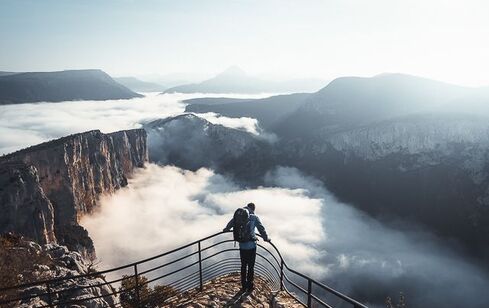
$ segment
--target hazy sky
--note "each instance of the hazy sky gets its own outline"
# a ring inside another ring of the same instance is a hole
[[[319,77],[327,79],[345,75],[372,75],[384,72],[403,72],[468,85],[489,85],[489,2],[472,0],[457,1],[443,0],[333,0],[305,1],[267,0],[175,1],[138,0],[76,1],[0,0],[0,70],[25,71],[52,70],[75,68],[100,68],[114,75],[165,74],[179,72],[214,74],[231,65],[237,65],[252,74],[269,74],[285,78],[296,77]]]

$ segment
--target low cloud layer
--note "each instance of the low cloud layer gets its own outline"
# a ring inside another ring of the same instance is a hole
[[[197,113],[199,114],[192,113],[214,124],[219,124],[223,126],[236,129],[245,131],[250,133],[262,140],[267,141],[272,143],[277,141],[278,137],[274,133],[268,132],[261,128],[259,121],[256,119],[247,117],[233,118],[223,116],[217,113],[210,112],[206,113]]]
[[[226,225],[236,208],[244,206],[251,201],[257,203],[257,211],[276,244],[282,249],[290,262],[303,270],[313,273],[319,268],[320,251],[314,248],[324,239],[320,216],[322,201],[306,197],[303,190],[294,190],[278,188],[263,188],[242,190],[224,177],[204,168],[194,172],[168,166],[162,167],[150,164],[145,169],[138,172],[130,182],[129,187],[120,190],[115,195],[106,197],[101,200],[100,212],[84,219],[82,223],[88,230],[95,243],[98,256],[102,261],[104,267],[111,267],[157,254],[222,230]]]
[[[101,212],[83,220],[95,243],[97,252],[105,268],[150,256],[221,230],[236,208],[252,201],[257,204],[257,211],[275,243],[284,254],[286,261],[294,267],[311,275],[345,292],[368,300],[372,306],[380,305],[387,296],[396,297],[401,290],[406,295],[409,307],[484,307],[489,301],[486,291],[489,286],[489,279],[484,273],[438,242],[436,238],[421,231],[400,232],[382,225],[349,206],[338,202],[324,188],[318,180],[302,175],[297,169],[280,167],[269,173],[266,178],[267,186],[254,189],[242,189],[224,177],[206,169],[191,172],[174,167],[149,165],[131,180],[129,186],[102,200]]]
[[[180,114],[184,112],[185,106],[181,101],[187,99],[207,96],[202,94],[149,94],[145,97],[128,100],[84,101],[6,105],[0,107],[0,155],[12,152],[39,143],[71,134],[91,130],[98,129],[106,133],[125,129],[140,128],[142,124],[152,120]],[[260,133],[257,120],[249,118],[239,118],[235,119],[219,116],[215,114],[207,114],[202,116],[213,123],[244,130],[256,134]],[[251,96],[235,95],[239,98]]]
[[[244,130],[249,132],[255,135],[259,135],[260,131],[257,119],[245,117],[237,118],[233,118],[225,117],[215,113],[209,112],[210,113],[195,114],[198,116],[203,118],[212,123],[221,125],[232,128]]]

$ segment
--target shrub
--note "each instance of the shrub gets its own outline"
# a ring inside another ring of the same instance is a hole
[[[135,307],[149,308],[160,307],[166,299],[175,295],[178,293],[175,289],[169,286],[161,285],[157,285],[152,288],[149,286],[147,277],[141,276],[138,277],[139,305],[138,305],[135,280],[135,277],[131,275],[124,275],[121,283],[120,292],[120,299],[122,307],[127,308],[137,308]]]

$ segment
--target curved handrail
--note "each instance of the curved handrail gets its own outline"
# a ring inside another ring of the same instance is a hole
[[[233,240],[224,240],[215,242],[203,247],[200,243],[229,232],[219,232],[149,258],[141,260],[117,267],[96,272],[67,277],[62,277],[21,284],[0,289],[0,293],[12,290],[19,290],[35,286],[46,285],[48,290],[46,293],[27,296],[0,302],[0,304],[28,300],[35,297],[48,296],[48,307],[54,307],[53,295],[59,296],[59,293],[94,287],[93,285],[80,286],[59,290],[50,290],[60,282],[68,280],[76,281],[78,279],[92,277],[103,277],[103,275],[133,268],[134,275],[125,275],[120,279],[110,281],[104,280],[95,286],[110,286],[114,283],[119,283],[125,279],[135,278],[135,286],[125,290],[112,288],[110,295],[116,296],[128,291],[135,292],[139,301],[139,289],[143,286],[187,270],[197,265],[200,266],[198,270],[177,279],[172,279],[172,283],[166,284],[171,287],[178,287],[182,292],[198,286],[202,289],[203,282],[224,274],[239,271],[239,258],[231,258],[218,260],[203,270],[203,263],[229,252],[237,251],[237,248],[231,248],[221,249],[217,252],[211,251],[221,245],[234,242]],[[319,298],[319,294],[314,294],[313,286],[333,295],[357,308],[366,308],[366,306],[338,291],[289,267],[279,250],[274,243],[268,242],[272,250],[257,242],[257,246],[269,255],[265,256],[258,251],[256,264],[257,274],[262,275],[264,279],[270,283],[272,287],[276,287],[286,292],[303,304],[311,307],[313,301],[325,307],[332,307]],[[172,254],[197,245],[198,249],[177,258],[142,271],[138,273],[138,266]],[[140,284],[138,279],[141,275],[159,271],[159,270],[172,265],[170,272],[148,279]],[[307,304],[287,289],[287,284],[289,284],[304,294],[307,299]],[[307,283],[307,289],[300,286],[298,281],[294,282],[284,271],[297,275]],[[176,264],[189,259],[191,263],[175,268]],[[202,252],[209,252],[207,256],[202,256]],[[108,295],[96,296],[92,298],[101,298]],[[79,302],[80,300],[68,300],[68,302]],[[58,301],[55,305],[67,303]],[[262,258],[265,262],[263,265],[260,261]],[[194,260],[198,257],[198,261]]]
[[[160,254],[152,257],[131,263],[117,267],[105,270],[94,272],[96,273],[89,273],[77,275],[70,277],[73,279],[89,277],[98,275],[102,275],[107,273],[124,269],[128,268],[160,258],[178,251],[192,246],[198,243],[203,241],[217,236],[224,233],[222,231],[206,237],[201,239]],[[40,280],[35,282],[16,285],[10,287],[0,288],[0,292],[11,289],[23,288],[37,285],[56,282],[65,280],[67,278],[61,277],[60,278]]]
[[[366,306],[355,300],[338,291],[334,290],[334,289],[319,282],[301,273],[291,269],[286,263],[283,258],[280,252],[273,242],[268,242],[274,249],[275,251],[279,256],[285,267],[286,268],[291,272],[309,281],[310,281],[321,288],[329,292],[334,294],[342,299],[359,307],[366,307]],[[263,237],[259,234],[256,234],[261,237]]]

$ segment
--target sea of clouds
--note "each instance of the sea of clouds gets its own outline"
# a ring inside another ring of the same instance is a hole
[[[194,172],[171,166],[160,166],[149,164],[131,179],[128,187],[102,199],[100,211],[82,221],[94,241],[97,253],[104,267],[113,267],[163,252],[221,230],[229,220],[236,208],[253,201],[257,206],[256,211],[274,242],[283,254],[285,259],[291,266],[347,293],[368,299],[373,307],[381,306],[387,296],[397,297],[401,291],[406,295],[409,307],[484,307],[489,301],[486,290],[489,286],[488,276],[428,233],[418,230],[402,232],[385,226],[348,205],[339,202],[315,179],[304,175],[296,168],[278,167],[267,174],[265,187],[251,188],[242,188],[223,176],[208,169],[201,169]]]
[[[36,103],[8,105],[0,106],[0,156],[29,146],[75,133],[98,129],[105,133],[126,129],[139,128],[143,124],[156,119],[183,114],[185,107],[183,100],[199,97],[211,97],[222,96],[218,94],[170,94],[146,93],[145,97],[128,100],[88,101],[74,101],[54,103]],[[255,118],[231,118],[223,117],[213,113],[208,113],[198,115],[213,123],[244,130],[258,135],[261,131]],[[258,95],[236,95],[231,96],[238,98],[258,98],[267,96],[266,94]]]

